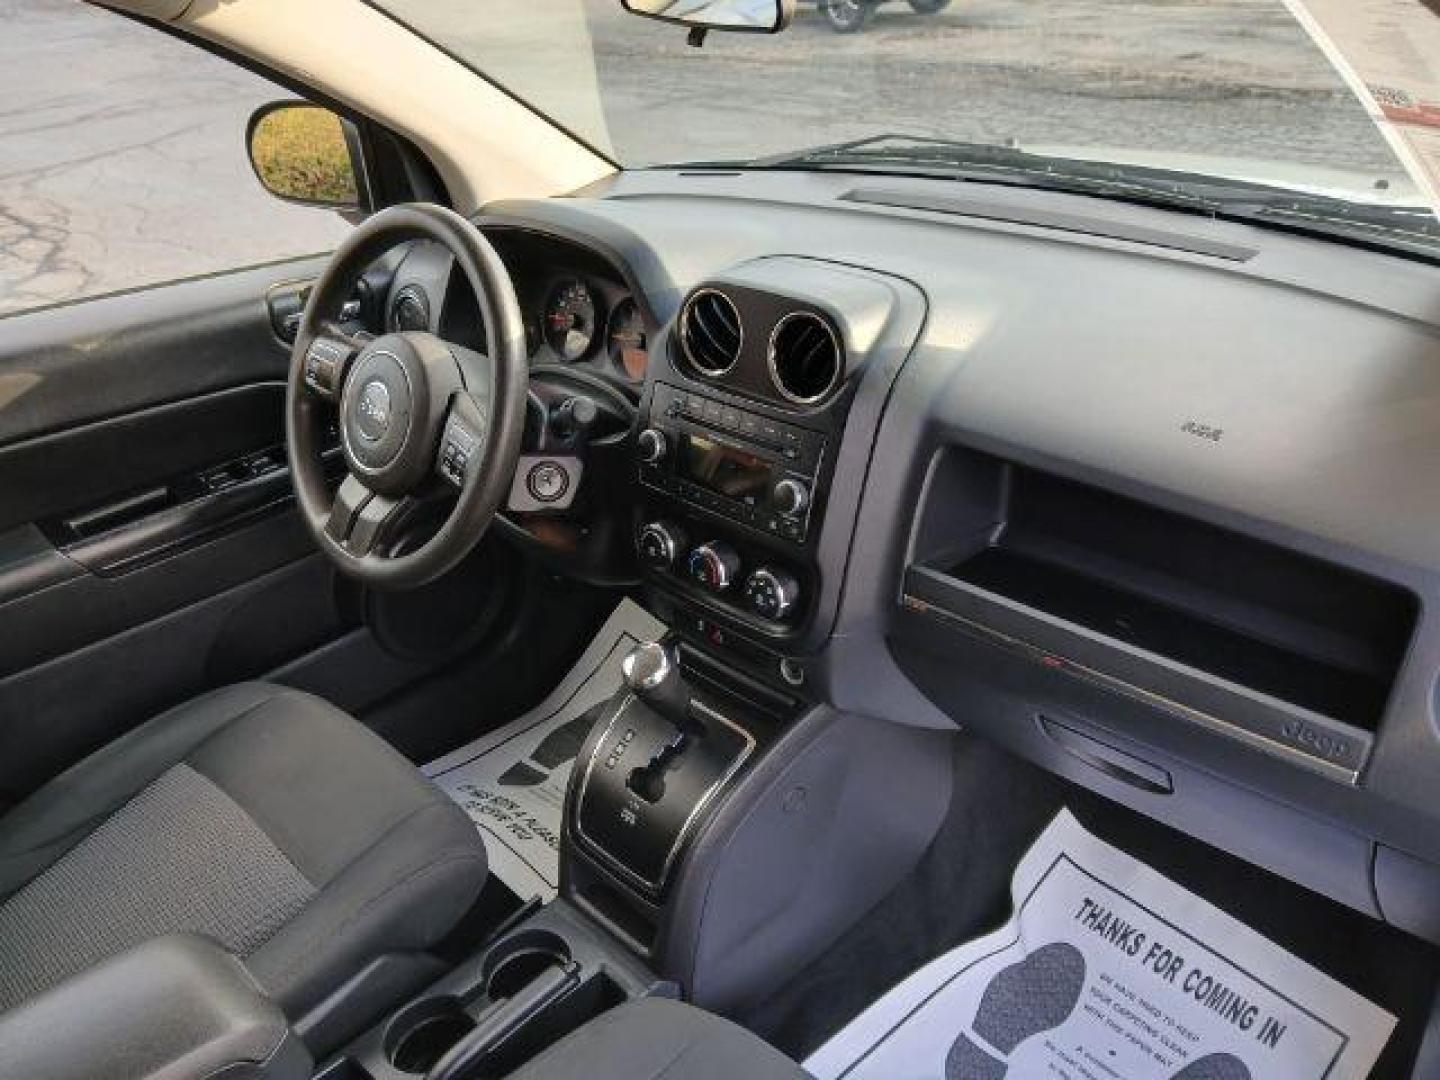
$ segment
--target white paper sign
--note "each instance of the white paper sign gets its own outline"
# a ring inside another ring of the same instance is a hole
[[[1332,1080],[1359,1080],[1367,1075],[1393,1029],[1395,1018],[1139,862],[1093,837],[1063,810],[1029,850],[1011,881],[1015,912],[1002,929],[951,951],[907,979],[836,1035],[804,1064],[818,1080]]]
[[[621,685],[620,661],[635,645],[664,637],[668,628],[639,606],[626,599],[619,605],[556,690],[542,704],[511,723],[425,767],[424,772],[465,809],[485,837],[491,872],[524,900],[537,896],[547,902],[556,896],[559,884],[559,851],[564,795],[576,756],[591,726],[587,711],[609,699]]]

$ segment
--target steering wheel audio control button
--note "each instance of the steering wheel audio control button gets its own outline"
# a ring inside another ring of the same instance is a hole
[[[442,437],[440,452],[437,463],[437,471],[441,477],[458,487],[463,485],[466,470],[479,447],[480,440],[478,435],[454,416],[447,421]]]
[[[337,341],[317,336],[310,344],[305,354],[303,374],[306,386],[321,396],[332,400],[338,397],[343,380],[346,364],[350,357],[350,349]]]

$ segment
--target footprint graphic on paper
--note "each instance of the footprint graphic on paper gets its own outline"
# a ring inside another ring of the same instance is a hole
[[[1227,1053],[1214,1053],[1192,1062],[1175,1075],[1171,1080],[1251,1080],[1251,1074],[1248,1068],[1239,1058]]]
[[[508,787],[533,787],[545,782],[553,771],[573,761],[579,752],[596,719],[595,710],[590,710],[555,729],[544,738],[530,755],[530,760],[517,762],[499,776],[498,784]]]
[[[945,1080],[1003,1080],[1009,1068],[1007,1057],[1026,1039],[1059,1026],[1070,1016],[1080,999],[1086,976],[1085,959],[1078,949],[1062,941],[1044,946],[996,974],[984,991],[971,1030],[993,1050],[984,1049],[963,1032],[946,1055]],[[1202,1080],[1199,1075],[1184,1080]]]

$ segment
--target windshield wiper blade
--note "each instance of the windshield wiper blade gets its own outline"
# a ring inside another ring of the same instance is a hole
[[[1440,251],[1440,223],[1426,206],[1401,206],[1359,202],[1328,195],[1296,191],[1267,184],[1153,167],[1042,155],[1007,146],[889,133],[755,160],[749,166],[761,168],[830,168],[937,175],[952,179],[1038,188],[1191,212],[1212,218],[1249,223],[1270,223],[1314,234],[1379,243],[1434,259]]]
[[[827,144],[753,159],[748,164],[758,168],[777,167],[795,164],[822,163],[828,159],[844,159],[852,155],[881,156],[889,153],[910,158],[932,154],[943,160],[955,160],[962,155],[965,160],[993,159],[998,163],[1022,159],[1045,160],[1040,156],[1003,145],[890,133],[884,133],[857,139]]]
[[[907,171],[942,175],[948,178],[1034,187],[1207,211],[1214,209],[1210,202],[1160,170],[1139,169],[1116,164],[1035,154],[1014,147],[917,136],[885,134],[854,141],[824,145],[792,153],[754,159],[748,167],[765,169],[828,168],[886,171],[886,166],[898,166]]]

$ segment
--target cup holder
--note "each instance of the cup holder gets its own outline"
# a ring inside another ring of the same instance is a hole
[[[570,960],[569,948],[559,935],[543,930],[525,930],[503,940],[491,950],[484,967],[486,993],[493,1001],[512,997],[545,971],[568,964]]]
[[[389,1025],[385,1040],[385,1056],[396,1069],[407,1073],[425,1075],[454,1046],[475,1028],[475,1022],[463,1009],[460,1002],[451,996],[420,1001],[396,1015]]]

